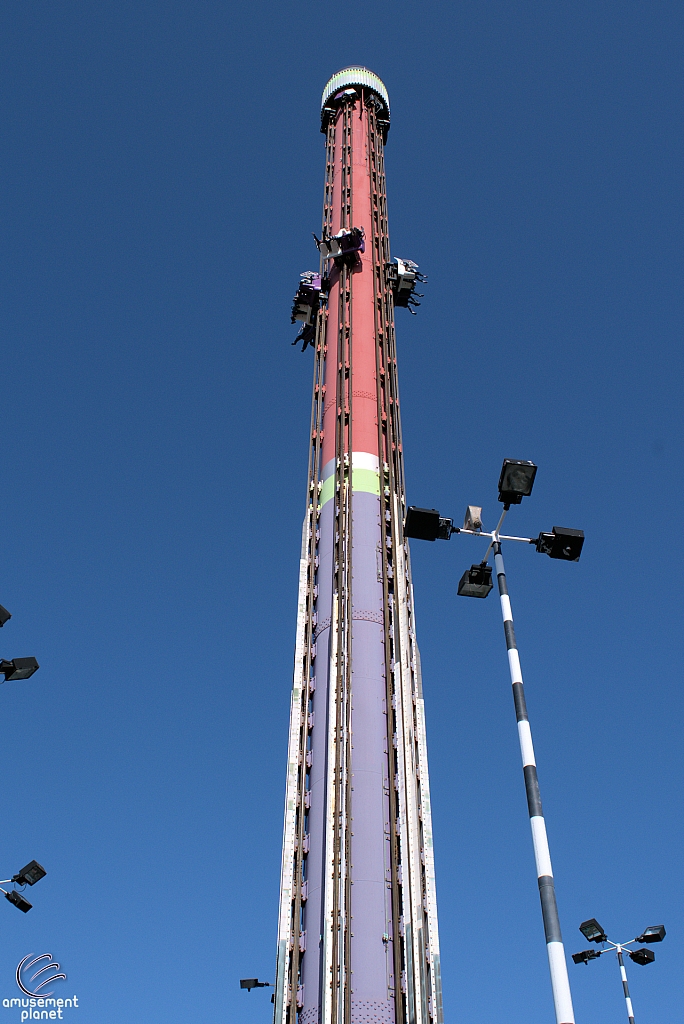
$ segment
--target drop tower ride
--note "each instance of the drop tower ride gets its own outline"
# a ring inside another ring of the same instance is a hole
[[[307,505],[302,538],[296,642],[289,739],[274,1016],[274,1024],[442,1024],[443,1018],[425,722],[408,547],[403,534],[405,496],[394,320],[395,306],[415,306],[416,264],[390,257],[383,154],[390,121],[389,98],[382,81],[366,69],[352,66],[330,78],[322,97],[322,131],[325,135],[325,181],[319,270],[303,273],[292,316],[303,324],[299,338],[314,349],[314,365]]]

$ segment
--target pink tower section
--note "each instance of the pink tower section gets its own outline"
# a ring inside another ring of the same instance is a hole
[[[368,238],[366,249],[351,272],[352,306],[353,313],[351,327],[353,357],[352,364],[352,437],[353,451],[378,456],[377,389],[375,356],[376,338],[374,303],[373,259]],[[336,234],[343,226],[364,228],[368,233],[371,223],[371,177],[369,155],[367,150],[368,130],[368,111],[363,109],[360,116],[354,116],[352,126],[352,196],[351,211],[353,224],[341,225],[341,203],[335,200],[335,182],[333,188],[332,234]],[[341,400],[336,391],[338,366],[333,354],[339,329],[340,304],[339,300],[340,270],[332,266],[331,287],[328,305],[328,324],[326,334],[329,341],[325,372],[326,398],[323,423],[322,464],[325,468],[335,454],[336,403]],[[335,129],[336,178],[340,178],[337,166],[343,144],[343,121],[338,117]]]

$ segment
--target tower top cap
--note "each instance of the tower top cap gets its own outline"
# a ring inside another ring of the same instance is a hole
[[[333,75],[327,83],[323,92],[321,105],[322,117],[325,118],[324,111],[329,100],[339,91],[349,87],[362,87],[372,90],[382,101],[385,109],[383,113],[388,129],[390,117],[390,109],[388,92],[382,80],[376,75],[364,67],[358,66],[351,66],[340,71]]]

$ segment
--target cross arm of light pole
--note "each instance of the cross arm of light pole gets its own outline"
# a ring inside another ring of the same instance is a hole
[[[531,544],[536,544],[539,538],[520,537],[500,534],[495,531],[490,532],[484,531],[475,531],[462,528],[453,528],[452,533],[457,533],[477,537],[484,537],[501,540],[508,540]]]
[[[452,519],[441,517],[437,510],[428,510],[410,506],[407,510],[404,531],[406,537],[416,539],[433,541],[439,539],[448,540],[455,534],[490,539],[482,562],[486,561],[494,544],[501,541],[510,541],[534,545],[537,552],[549,555],[551,558],[569,561],[579,561],[584,541],[584,531],[554,526],[551,532],[542,532],[536,537],[524,537],[500,534],[500,529],[508,509],[504,509],[496,528],[491,532],[480,529],[473,529],[467,526],[455,527]]]
[[[428,510],[410,506],[407,512],[405,531],[407,536],[417,539],[435,540],[440,539],[448,540],[453,534],[460,534],[482,538],[488,538],[492,541],[499,540],[508,540],[531,544],[538,544],[538,538],[520,537],[500,534],[500,529],[506,514],[508,510],[504,510],[495,529],[490,532],[479,529],[472,529],[465,526],[461,527],[455,527],[452,519],[442,517],[437,510]]]

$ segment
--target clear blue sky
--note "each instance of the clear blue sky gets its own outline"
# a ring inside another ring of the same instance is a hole
[[[13,968],[26,953],[50,951],[62,962],[81,1004],[71,1020],[91,1024],[269,1021],[268,992],[240,992],[240,976],[273,976],[287,726],[308,437],[311,354],[291,347],[290,305],[300,271],[314,266],[324,176],[317,104],[329,75],[359,61],[384,78],[393,104],[387,167],[392,251],[417,261],[430,278],[418,317],[397,315],[408,499],[460,518],[468,502],[484,505],[485,526],[495,522],[498,471],[504,455],[539,463],[534,495],[509,518],[521,534],[566,524],[587,531],[580,564],[555,563],[521,546],[508,554],[508,569],[567,948],[585,948],[577,924],[593,915],[619,940],[661,921],[669,931],[652,967],[629,966],[638,1024],[674,1021],[681,1005],[682,915],[682,299],[682,5],[674,2],[493,2],[365,4],[6,0],[1,16],[3,528],[0,599],[14,614],[1,633],[2,657],[36,654],[42,669],[30,682],[2,686],[0,863],[8,874],[34,856],[48,868],[28,916],[1,905],[0,998],[14,996]],[[454,538],[448,546],[414,544],[414,577],[427,709],[446,1020],[542,1024],[552,1019],[551,997],[498,602],[456,600],[456,579],[481,552],[471,540]],[[625,1019],[617,969],[603,960],[571,971],[578,1024],[608,1024]]]

